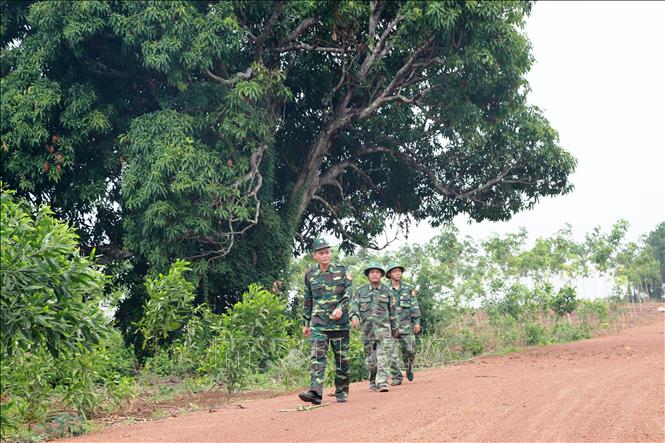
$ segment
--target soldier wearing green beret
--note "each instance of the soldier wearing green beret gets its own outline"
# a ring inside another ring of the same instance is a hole
[[[398,324],[395,309],[395,298],[390,288],[381,283],[381,279],[386,273],[380,263],[370,263],[364,272],[370,282],[362,286],[356,291],[352,299],[351,314],[351,323],[354,329],[362,325],[362,338],[366,363],[369,373],[369,386],[371,391],[388,392],[388,386],[387,381],[390,361],[391,337],[396,337]]]
[[[349,384],[349,299],[352,292],[352,279],[344,266],[331,264],[331,255],[330,246],[326,240],[320,238],[313,241],[312,254],[317,264],[306,273],[304,279],[304,295],[303,334],[310,339],[312,345],[310,363],[310,377],[311,381],[309,390],[298,394],[301,400],[315,404],[321,404],[326,364],[326,358],[328,346],[332,348],[335,360],[335,395],[338,402],[346,402],[348,398]]]
[[[414,377],[413,370],[413,365],[415,357],[416,335],[421,332],[421,327],[420,320],[421,314],[416,296],[416,292],[413,287],[402,283],[401,278],[405,268],[399,264],[393,262],[388,265],[387,270],[387,276],[390,280],[390,284],[396,300],[396,313],[399,325],[399,334],[396,341],[394,339],[391,355],[391,361],[392,385],[400,385],[403,381],[398,352],[400,349],[406,371],[407,380],[412,381]]]

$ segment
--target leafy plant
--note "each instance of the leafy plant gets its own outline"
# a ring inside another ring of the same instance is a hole
[[[156,351],[161,341],[165,341],[170,333],[181,328],[190,317],[193,311],[194,289],[194,284],[188,281],[183,274],[190,270],[188,261],[176,260],[171,266],[166,276],[160,273],[156,278],[147,278],[145,284],[148,296],[144,306],[144,313],[142,319],[138,322],[138,327],[144,337],[144,349],[147,345]]]
[[[292,340],[288,334],[290,322],[286,314],[287,308],[286,303],[259,285],[253,283],[243,295],[242,301],[238,302],[226,313],[222,315],[219,324],[214,327],[217,334],[199,371],[214,375],[218,382],[224,383],[229,395],[247,384],[248,376],[259,371],[265,371],[271,363],[285,355],[292,346]]]
[[[578,303],[577,298],[576,292],[574,288],[570,286],[564,286],[558,291],[551,301],[551,306],[557,316],[562,317],[574,311]]]
[[[0,327],[0,353],[10,355],[17,351],[32,351],[44,345],[55,358],[61,351],[76,352],[82,347],[90,348],[108,332],[107,322],[99,309],[99,302],[103,294],[104,277],[98,266],[93,263],[93,255],[87,258],[80,255],[77,235],[74,229],[56,219],[49,206],[32,207],[24,199],[14,199],[14,192],[1,187],[0,196],[0,264],[1,270],[0,313],[2,320]]]

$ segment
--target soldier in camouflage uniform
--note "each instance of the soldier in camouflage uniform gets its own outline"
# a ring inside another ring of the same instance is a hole
[[[366,363],[369,373],[369,385],[371,391],[388,392],[387,381],[390,361],[391,337],[396,337],[398,324],[395,309],[395,299],[390,288],[380,282],[385,273],[381,264],[371,263],[364,271],[370,283],[359,287],[352,298],[351,315],[351,324],[355,328],[362,324],[362,338]]]
[[[330,245],[323,239],[315,239],[312,248],[312,254],[318,265],[309,270],[304,277],[304,295],[303,334],[311,340],[310,374],[311,380],[310,389],[299,394],[300,399],[315,404],[321,404],[326,363],[326,357],[328,346],[332,347],[335,363],[335,395],[338,402],[346,402],[348,398],[349,384],[349,300],[352,290],[352,281],[344,266],[330,264]]]
[[[399,325],[399,334],[396,340],[393,341],[391,356],[391,361],[392,385],[400,385],[403,381],[398,352],[401,348],[401,352],[406,370],[407,380],[412,381],[414,377],[413,370],[413,364],[415,357],[415,350],[416,340],[415,335],[421,332],[420,319],[421,315],[415,291],[412,286],[402,284],[401,279],[402,274],[405,268],[398,264],[393,262],[388,265],[387,272],[396,301],[396,309]]]

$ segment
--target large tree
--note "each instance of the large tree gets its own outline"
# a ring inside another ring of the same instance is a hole
[[[558,136],[540,111],[527,103],[528,86],[525,77],[533,61],[523,27],[531,2],[329,1],[177,1],[161,2],[83,1],[2,1],[2,52],[2,180],[32,202],[49,202],[58,214],[76,225],[87,248],[96,247],[102,261],[128,259],[143,273],[150,268],[163,269],[175,258],[188,259],[199,278],[199,295],[221,308],[252,281],[269,283],[280,275],[291,253],[303,251],[314,236],[327,232],[339,236],[346,251],[358,245],[378,247],[377,238],[391,222],[407,229],[411,222],[428,219],[438,225],[464,212],[476,220],[503,220],[535,204],[540,197],[568,193],[575,160],[558,145]]]

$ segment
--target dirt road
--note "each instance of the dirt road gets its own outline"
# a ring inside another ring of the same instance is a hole
[[[301,402],[293,395],[243,402],[244,409],[231,406],[213,412],[203,411],[148,423],[116,426],[99,433],[70,440],[78,442],[109,441],[415,441],[665,441],[665,421],[664,314],[654,314],[651,323],[625,330],[618,334],[567,344],[537,348],[504,356],[486,357],[465,364],[418,372],[415,381],[392,389],[387,393],[370,393],[363,382],[352,384],[349,402],[302,412],[279,412],[280,409],[296,408]]]

